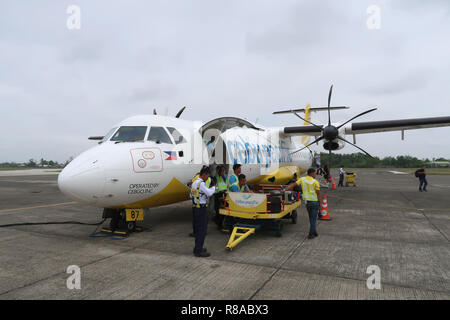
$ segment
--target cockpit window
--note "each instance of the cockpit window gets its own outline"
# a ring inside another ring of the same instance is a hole
[[[168,130],[172,136],[176,144],[186,143],[187,141],[177,129],[173,127],[167,127]]]
[[[141,141],[144,139],[147,128],[146,126],[123,126],[119,128],[119,129],[114,135],[111,139],[111,141],[121,141],[126,142]]]
[[[101,143],[109,140],[114,133],[117,129],[117,127],[112,128],[106,135],[105,135],[101,141]]]
[[[168,134],[163,127],[154,127],[152,126],[149,133],[148,139],[149,141],[153,141],[157,143],[165,143],[172,144],[172,143]]]

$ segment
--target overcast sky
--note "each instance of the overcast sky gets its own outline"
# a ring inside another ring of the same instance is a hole
[[[450,116],[450,1],[397,0],[393,1],[329,1],[267,0],[117,1],[72,0],[68,1],[26,1],[0,0],[0,161],[24,161],[43,158],[63,161],[94,145],[87,137],[104,134],[116,123],[131,115],[151,113],[154,107],[161,113],[175,114],[184,104],[189,107],[182,116],[187,119],[207,121],[220,116],[238,116],[266,126],[299,125],[296,117],[289,115],[271,115],[273,111],[290,107],[303,107],[308,103],[318,106],[326,105],[329,86],[334,83],[333,105],[348,105],[350,109],[332,113],[332,121],[341,122],[375,105],[378,110],[357,120],[364,121],[439,116]],[[357,144],[377,156],[409,154],[421,158],[442,156],[450,158],[449,128],[406,131],[406,140],[402,142],[400,132],[357,135]],[[81,8],[81,30],[67,29],[67,7],[73,4]],[[381,10],[381,29],[372,30],[366,26],[369,5],[377,5]],[[326,123],[326,114],[315,113],[313,122]],[[349,154],[358,150],[347,145],[342,151]]]

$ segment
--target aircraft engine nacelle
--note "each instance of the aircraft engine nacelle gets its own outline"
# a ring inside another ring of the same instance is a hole
[[[325,140],[324,141],[323,146],[325,150],[333,150],[331,151],[343,149],[345,145],[345,142],[339,139],[337,139],[337,136],[345,137],[345,128],[343,127],[335,131],[334,134],[329,137],[325,136]]]
[[[327,150],[333,150],[331,151],[343,149],[346,143],[341,140],[337,139],[333,140],[326,140],[323,144],[324,149]]]

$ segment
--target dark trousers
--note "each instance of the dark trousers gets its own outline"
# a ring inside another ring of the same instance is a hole
[[[343,186],[344,176],[344,174],[340,174],[339,177],[339,181],[338,186]]]
[[[318,201],[307,201],[306,204],[306,208],[309,216],[310,228],[309,233],[312,234],[316,233],[316,226],[317,218],[320,213],[320,202]]]
[[[224,216],[219,213],[219,211],[222,201],[223,203],[224,192],[219,192],[214,194],[214,205],[215,213],[214,220],[216,224],[220,227],[222,227]]]
[[[420,177],[419,180],[419,190],[426,190],[426,187],[428,183],[427,182],[426,178],[424,177]]]
[[[193,233],[195,236],[195,207],[192,207],[192,227]]]
[[[206,206],[205,206],[198,208],[194,208],[194,226],[195,242],[194,253],[200,253],[202,252],[205,239],[207,231],[208,217],[207,210]]]

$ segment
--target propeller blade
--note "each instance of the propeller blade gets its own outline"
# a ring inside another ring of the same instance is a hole
[[[301,109],[294,109],[278,111],[273,112],[273,114],[283,114],[300,112],[304,112],[307,110],[303,108]],[[309,110],[311,111],[309,112],[326,111],[328,110],[328,107],[311,107]],[[330,107],[331,110],[338,110],[345,109],[349,109],[349,107],[345,106],[333,106],[335,107]]]
[[[307,145],[289,154],[291,154],[291,155],[296,153],[307,148],[309,149],[309,146],[323,139],[325,137],[321,136],[315,140]]]
[[[153,110],[153,115],[157,115],[156,109]]]
[[[361,113],[347,121],[337,127],[338,130],[340,128],[349,122],[363,115],[371,112],[377,110],[377,108],[372,108],[374,109],[371,109]]]
[[[186,106],[185,106],[179,110],[175,117],[175,118],[179,118],[183,112],[186,108]]]
[[[328,102],[328,125],[330,126],[331,124],[330,109],[331,96],[332,94],[333,85],[331,85],[329,93]]]
[[[355,147],[363,152],[370,157],[373,158],[370,154],[361,148],[357,146],[358,145],[352,143],[345,139],[340,136],[337,137],[337,138]]]
[[[300,116],[296,113],[294,111],[294,115],[295,115],[302,120],[320,129],[321,131],[323,128],[307,120]]]

